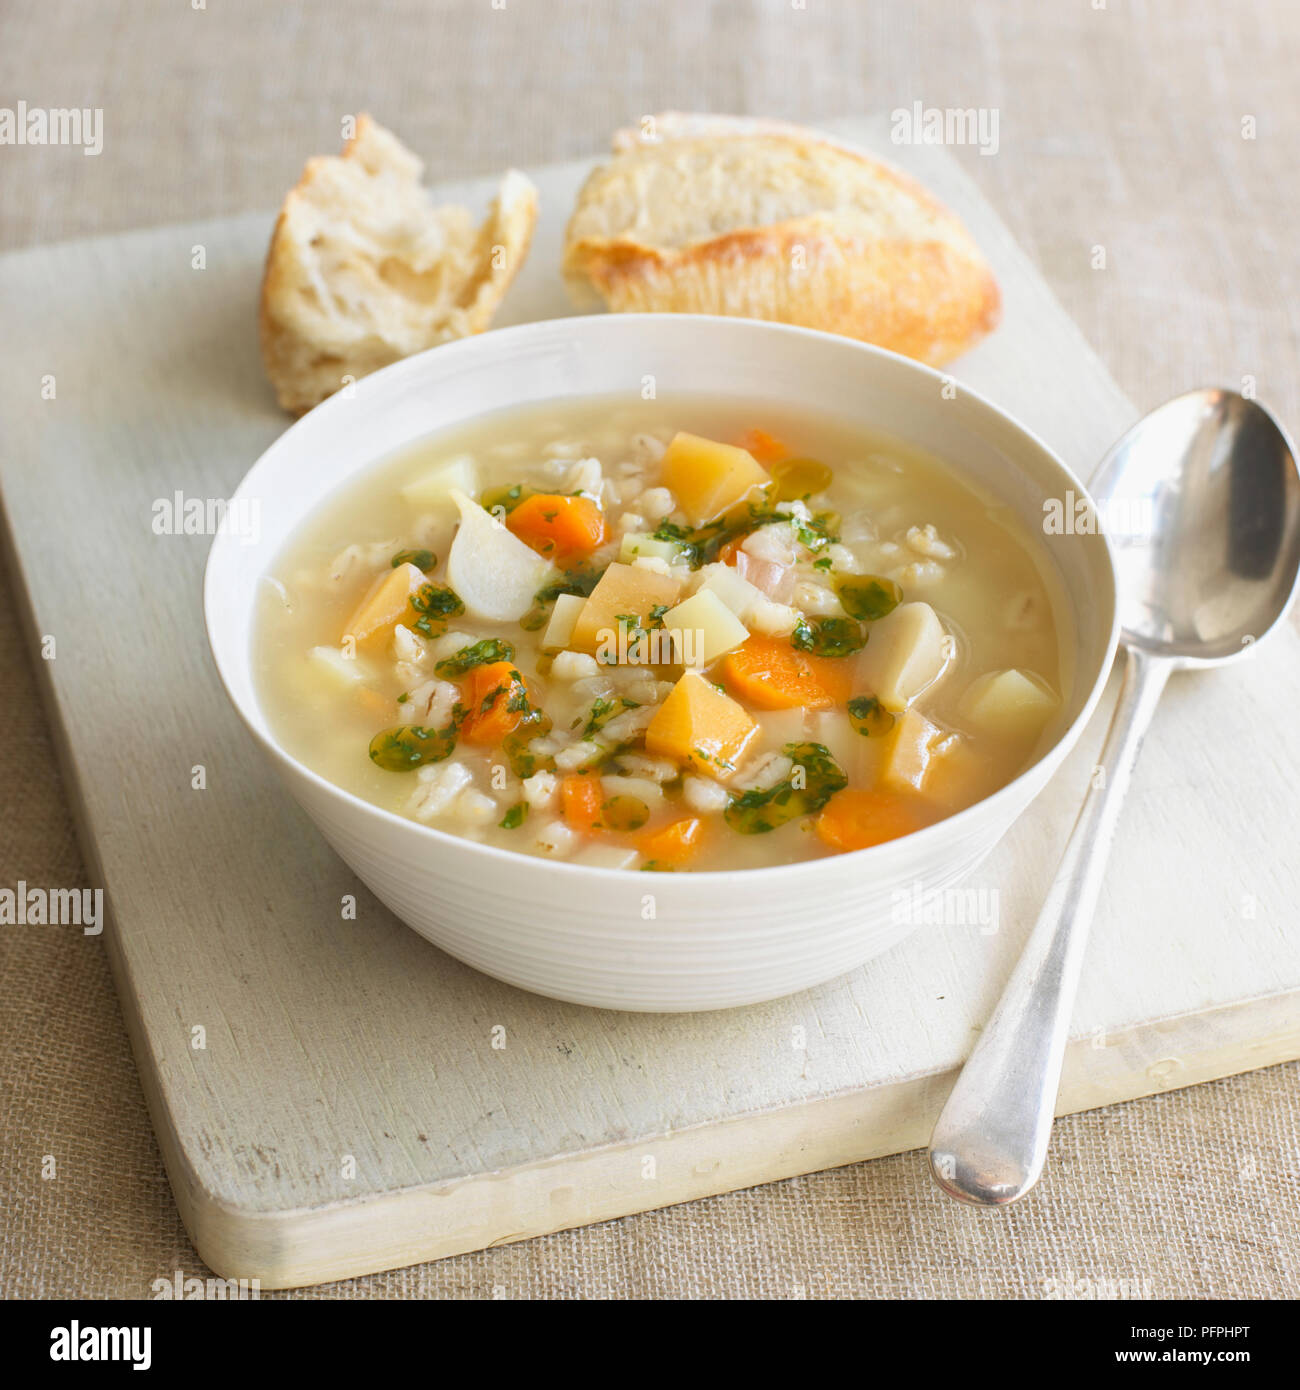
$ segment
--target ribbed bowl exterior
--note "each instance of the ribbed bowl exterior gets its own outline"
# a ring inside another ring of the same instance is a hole
[[[894,945],[916,928],[912,908],[917,896],[955,887],[983,860],[1023,807],[1018,798],[969,823],[943,822],[922,833],[876,849],[870,857],[838,856],[783,870],[703,875],[628,873],[578,870],[520,856],[486,867],[454,844],[431,843],[418,825],[377,824],[346,802],[289,772],[290,788],[334,849],[381,901],[421,935],[466,964],[516,986],[562,1000],[609,1009],[668,1012],[730,1008],[783,996],[846,974]],[[1026,783],[1024,805],[1035,789]]]
[[[205,617],[215,664],[236,710],[329,843],[383,902],[421,934],[461,961],[511,984],[560,999],[612,1009],[673,1012],[733,1007],[794,993],[857,968],[914,930],[909,909],[918,896],[956,886],[983,859],[1060,764],[1093,709],[1112,657],[1117,634],[1114,568],[1106,539],[1092,534],[1049,538],[1063,606],[1063,654],[1074,673],[1057,740],[1030,769],[990,798],[916,834],[857,853],[745,872],[647,874],[558,863],[485,846],[381,810],[330,784],[283,750],[262,713],[254,678],[253,623],[259,587],[281,548],[321,500],[377,458],[438,429],[516,404],[637,391],[652,379],[659,393],[709,392],[756,401],[777,400],[854,419],[953,460],[1030,525],[1041,525],[1043,498],[1086,491],[1076,477],[1022,426],[964,388],[953,395],[939,374],[896,355],[830,335],[755,321],[683,315],[616,315],[528,324],[433,349],[363,379],[305,416],[264,453],[235,494],[260,500],[263,525],[255,541],[220,533],[212,545],[205,582]]]

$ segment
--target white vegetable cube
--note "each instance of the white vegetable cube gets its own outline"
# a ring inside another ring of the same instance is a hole
[[[673,635],[674,648],[681,664],[701,668],[743,643],[749,636],[748,629],[714,592],[703,590],[668,611],[663,618],[663,628]]]
[[[681,546],[674,541],[657,539],[653,536],[642,532],[631,532],[623,536],[618,558],[621,563],[630,564],[641,558],[650,558],[661,559],[670,565],[677,560],[681,552]]]
[[[1058,699],[1036,675],[1015,669],[981,675],[963,694],[959,706],[961,716],[975,727],[998,737],[1028,740],[1036,738],[1059,705]]]
[[[463,492],[454,489],[450,495],[460,512],[460,523],[447,560],[447,581],[464,604],[469,616],[490,621],[517,621],[534,604],[535,594],[557,577],[557,571]]]
[[[310,649],[308,654],[313,668],[317,673],[328,676],[331,680],[346,688],[353,687],[359,684],[363,677],[363,672],[356,658],[347,658],[339,648],[326,646],[317,646]]]
[[[401,495],[407,501],[417,506],[439,508],[454,511],[452,491],[473,495],[479,491],[476,463],[471,455],[462,454],[443,461],[426,473],[401,488]]]
[[[702,578],[697,591],[713,593],[738,618],[744,621],[751,610],[767,596],[734,568],[725,564],[718,563],[705,566],[700,572]]]
[[[915,698],[938,679],[947,664],[950,650],[948,636],[940,619],[928,603],[914,602],[900,605],[884,618],[870,624],[868,643],[858,659],[859,685],[867,692],[874,695],[885,708],[896,712],[906,709]]]
[[[586,598],[579,595],[561,594],[555,600],[550,619],[542,639],[542,647],[546,650],[560,650],[566,648],[569,644],[578,615],[586,603]]]

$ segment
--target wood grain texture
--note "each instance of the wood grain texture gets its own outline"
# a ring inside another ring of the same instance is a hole
[[[1001,929],[928,928],[865,971],[810,994],[734,1013],[679,1018],[609,1015],[533,998],[476,975],[416,938],[359,889],[266,772],[215,685],[197,616],[205,538],[152,535],[152,501],[172,494],[224,495],[284,425],[257,368],[254,304],[267,220],[260,215],[21,254],[0,261],[0,289],[17,331],[0,346],[3,491],[36,632],[56,636],[59,655],[44,668],[87,833],[115,915],[108,944],[177,1199],[201,1253],[224,1274],[259,1275],[269,1285],[311,1282],[480,1246],[915,1145],[996,994],[1044,890],[1102,738],[1103,719],[975,881],[998,890]],[[1244,669],[1175,681],[1134,783],[1079,1002],[1065,1109],[1099,1104],[1296,1056],[1295,807],[1290,778],[1300,747],[1289,706],[1300,674],[1300,641],[1290,629]],[[942,150],[884,147],[957,207],[998,270],[1006,298],[1004,328],[956,367],[960,380],[1014,411],[1084,474],[1134,414],[1000,223]],[[586,166],[538,171],[544,212],[532,258],[499,323],[564,313],[556,271],[563,220]],[[93,606],[67,556],[87,559],[101,579]],[[341,921],[338,903],[350,891],[362,894],[359,921]],[[887,123],[840,128],[881,146]],[[56,377],[57,399],[40,400],[40,375]],[[645,1156],[661,1158],[660,1179],[642,1177]],[[481,202],[485,183],[447,191]],[[207,790],[190,789],[194,765],[206,768]],[[190,269],[194,245],[205,247],[207,269]]]

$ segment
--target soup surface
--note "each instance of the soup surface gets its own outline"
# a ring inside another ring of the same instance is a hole
[[[685,397],[667,401],[603,399],[518,409],[427,439],[376,465],[326,503],[288,544],[265,581],[254,647],[261,704],[281,745],[317,773],[382,807],[466,838],[534,855],[631,870],[737,869],[785,863],[871,846],[944,818],[1012,780],[1054,732],[1066,687],[1058,587],[1044,547],[999,500],[978,494],[941,461],[835,421],[764,405]]]

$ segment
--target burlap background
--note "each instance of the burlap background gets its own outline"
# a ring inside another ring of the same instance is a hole
[[[581,155],[600,148],[613,125],[664,107],[752,112],[803,120],[912,105],[996,107],[1002,147],[994,158],[958,152],[1128,392],[1144,407],[1195,383],[1251,378],[1288,421],[1300,421],[1296,157],[1300,152],[1300,12],[1286,0],[1034,3],[957,0],[911,6],[827,0],[605,0],[463,0],[459,3],[303,4],[185,0],[7,0],[0,12],[0,105],[103,106],[104,154],[0,148],[0,249],[166,221],[273,208],[308,153],[335,147],[340,116],[369,106],[428,157],[434,178]],[[1142,1289],[1161,1296],[1293,1296],[1300,1262],[1300,1069],[1291,1065],[1062,1121],[1044,1185],[1018,1209],[991,1215],[962,1210],[935,1195],[918,1154],[904,1156],[299,1295],[525,1297],[1111,1296]],[[8,929],[0,938],[0,1223],[0,1292],[10,1295],[147,1295],[155,1277],[203,1271],[179,1223],[147,1118],[102,950],[69,935]],[[0,880],[78,885],[84,876],[10,588],[0,582]],[[57,1178],[41,1180],[44,1154],[57,1157]]]

